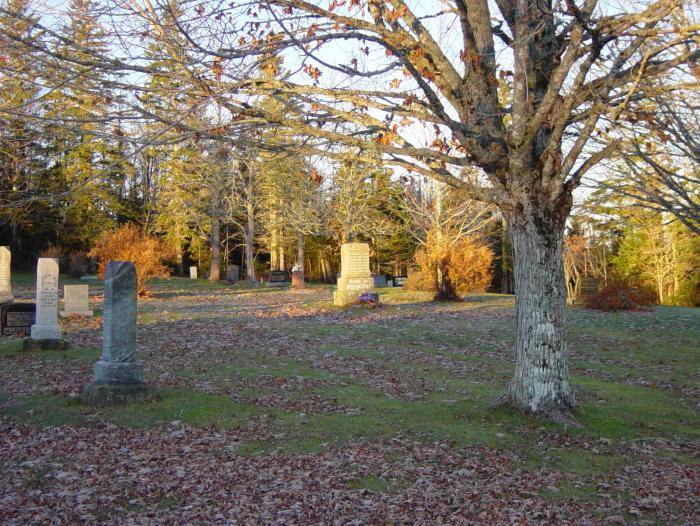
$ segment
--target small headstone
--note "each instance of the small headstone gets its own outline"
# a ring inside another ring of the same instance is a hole
[[[591,296],[597,293],[599,284],[597,278],[592,276],[582,276],[581,281],[580,291],[578,297],[576,298],[577,302],[585,303]]]
[[[190,279],[196,280],[197,278],[198,280],[198,270],[196,266],[191,266],[189,270],[190,274]]]
[[[371,275],[369,268],[369,246],[365,243],[346,243],[341,246],[341,271],[340,276],[337,281],[338,286],[336,291],[334,291],[334,304],[338,306],[344,306],[352,303],[356,303],[362,293],[367,292],[374,292],[374,280]]]
[[[8,247],[4,246],[0,246],[0,303],[12,302],[14,298],[13,296],[11,282],[11,253]]]
[[[84,388],[83,399],[87,404],[99,406],[127,402],[133,399],[148,399],[152,393],[150,387],[143,383],[143,365],[136,360],[137,279],[135,267],[132,262],[110,261],[105,269],[103,321],[103,345],[101,358],[95,365],[95,381]]]
[[[240,267],[237,265],[227,265],[227,273],[226,278],[229,283],[233,283],[237,282],[240,278]]]
[[[271,270],[269,273],[269,285],[276,286],[280,286],[285,284],[287,280],[287,276],[285,271],[279,270]]]
[[[387,287],[387,277],[384,273],[379,275],[375,275],[374,278],[374,286],[377,287]]]
[[[57,259],[53,258],[39,258],[37,266],[36,307],[36,319],[35,323],[31,328],[31,339],[36,340],[61,340],[62,336],[62,331],[58,324],[58,288],[59,268]]]
[[[407,281],[407,277],[395,277],[394,282],[395,287],[403,287],[406,281]]]
[[[91,317],[93,313],[89,306],[89,285],[64,285],[64,309],[61,313],[62,316],[80,315],[81,316]]]
[[[29,336],[31,327],[35,322],[36,305],[33,303],[8,303],[0,305],[0,325],[2,336]]]

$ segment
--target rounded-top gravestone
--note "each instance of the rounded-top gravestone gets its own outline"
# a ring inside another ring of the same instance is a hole
[[[58,322],[58,290],[59,268],[57,258],[39,258],[37,265],[36,288],[36,306],[35,323],[31,326],[30,338],[23,341],[23,349],[28,350],[51,349],[65,349],[69,346],[62,338],[63,334]]]

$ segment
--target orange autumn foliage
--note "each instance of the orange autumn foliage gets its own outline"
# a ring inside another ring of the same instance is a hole
[[[130,261],[134,262],[136,270],[139,296],[144,296],[148,294],[147,282],[152,278],[159,277],[167,277],[170,273],[168,269],[163,263],[174,255],[172,249],[163,241],[155,237],[146,234],[134,224],[128,224],[116,230],[103,233],[89,254],[97,259],[99,267],[99,274],[102,278],[108,261]]]
[[[409,276],[405,285],[408,290],[417,290],[430,291],[436,293],[436,299],[452,299],[473,292],[484,292],[492,280],[492,266],[494,255],[491,249],[477,239],[470,237],[463,238],[452,244],[439,244],[430,237],[427,244],[416,252],[414,259],[418,266],[418,270]],[[442,284],[440,279],[442,273]]]

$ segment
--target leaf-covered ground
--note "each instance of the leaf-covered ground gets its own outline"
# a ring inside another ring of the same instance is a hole
[[[493,404],[512,372],[513,300],[508,296],[482,295],[458,304],[433,304],[420,294],[383,288],[381,308],[335,309],[331,303],[331,289],[322,286],[300,291],[243,288],[174,279],[155,283],[153,297],[139,301],[138,345],[148,381],[157,388],[157,402],[94,411],[80,404],[79,392],[89,380],[101,346],[100,283],[91,286],[94,320],[66,319],[64,328],[73,348],[65,352],[22,352],[18,340],[0,338],[0,524],[426,524],[699,524],[698,438],[700,309],[662,308],[640,313],[606,314],[577,309],[568,311],[568,330],[573,372],[581,407],[575,418],[582,426],[569,428],[520,416]],[[32,280],[17,275],[16,292],[24,299],[32,298]]]

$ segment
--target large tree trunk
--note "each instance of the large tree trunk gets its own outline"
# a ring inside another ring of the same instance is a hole
[[[510,213],[508,219],[509,231],[513,249],[516,304],[516,361],[515,372],[506,396],[507,401],[518,409],[529,413],[547,415],[567,412],[576,405],[570,382],[564,322],[565,316],[566,291],[563,264],[563,234],[566,214],[562,211],[543,212],[526,205],[521,210]]]
[[[210,236],[211,254],[210,267],[209,280],[213,282],[219,281],[220,277],[221,256],[220,243],[220,221],[218,217],[214,216],[211,220],[211,231]]]
[[[508,230],[506,218],[502,217],[501,245],[501,293],[505,294],[509,294],[511,290],[511,282],[510,253],[511,249],[508,234]]]
[[[249,284],[255,284],[256,280],[254,262],[254,253],[253,255],[254,247],[255,225],[252,206],[248,208],[247,226],[244,233],[245,243],[246,276]]]
[[[182,243],[178,242],[175,247],[176,259],[176,264],[177,268],[178,276],[184,276],[184,267],[183,254]]]
[[[433,299],[435,301],[462,301],[449,277],[449,260],[442,259],[437,261],[435,264],[435,291]]]
[[[298,230],[297,233],[297,259],[296,263],[299,265],[303,273],[304,266],[305,252],[304,254],[305,243],[304,236],[302,232]]]

